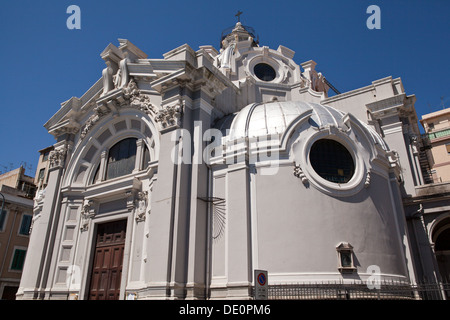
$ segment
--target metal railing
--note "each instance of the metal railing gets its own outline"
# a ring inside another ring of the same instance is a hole
[[[450,283],[422,283],[413,285],[392,281],[382,281],[377,287],[372,289],[364,281],[350,283],[328,282],[300,284],[281,284],[268,286],[268,298],[271,300],[365,300],[446,300],[450,299]]]
[[[431,140],[440,138],[450,136],[450,127],[449,129],[445,129],[433,132],[426,133],[427,138]]]

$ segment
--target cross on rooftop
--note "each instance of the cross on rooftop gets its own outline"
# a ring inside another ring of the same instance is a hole
[[[238,22],[240,22],[240,15],[244,12],[242,12],[238,10],[237,14],[235,15],[238,19]]]

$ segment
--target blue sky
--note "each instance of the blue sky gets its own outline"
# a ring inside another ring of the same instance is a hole
[[[200,45],[212,45],[219,49],[219,41],[222,30],[235,24],[235,13],[240,9],[242,23],[254,28],[259,36],[260,44],[276,49],[281,44],[295,51],[294,59],[298,64],[311,59],[317,61],[317,67],[333,85],[343,92],[369,85],[375,80],[389,76],[402,78],[407,95],[416,94],[416,111],[420,115],[441,109],[441,96],[446,106],[450,107],[450,0],[401,0],[379,1],[375,0],[269,1],[264,0],[252,1],[183,1],[175,0],[161,1],[113,0],[105,1],[59,0],[39,1],[9,0],[1,2],[0,15],[1,44],[0,57],[1,65],[0,82],[1,102],[0,151],[0,171],[5,172],[26,162],[29,174],[34,175],[40,150],[56,142],[42,125],[59,109],[61,103],[75,96],[79,97],[99,78],[105,65],[99,55],[110,42],[118,46],[118,38],[128,39],[153,58],[162,58],[162,54],[187,42],[196,51]],[[367,7],[373,4],[381,8],[381,30],[370,30],[366,27]],[[69,5],[78,5],[81,10],[81,30],[69,30],[65,24],[70,15],[65,12]]]

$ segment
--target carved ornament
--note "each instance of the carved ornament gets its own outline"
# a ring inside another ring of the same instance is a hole
[[[67,148],[64,144],[64,146],[57,148],[56,149],[51,151],[49,155],[50,167],[50,168],[59,167],[63,167],[64,165],[65,158],[67,153]]]
[[[158,112],[155,117],[155,121],[159,123],[161,131],[167,129],[174,127],[179,127],[181,124],[181,118],[184,109],[183,102],[180,100],[177,104],[169,106],[164,107],[160,110]]]
[[[305,184],[308,182],[308,179],[301,168],[300,165],[296,165],[295,163],[294,168],[294,175],[302,180],[302,183]]]

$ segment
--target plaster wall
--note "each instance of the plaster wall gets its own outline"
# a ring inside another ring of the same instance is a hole
[[[405,267],[403,248],[399,237],[389,193],[388,181],[384,178],[374,174],[370,186],[351,196],[338,198],[326,195],[311,186],[307,187],[292,174],[292,167],[280,167],[277,175],[256,175],[256,206],[258,251],[254,253],[257,257],[257,268],[269,270],[274,281],[285,282],[296,280],[334,280],[342,277],[338,270],[338,263],[336,247],[342,242],[349,242],[354,248],[354,258],[357,273],[349,277],[364,278],[368,276],[366,270],[371,265],[379,266],[382,274],[388,277],[407,278],[407,271]]]

